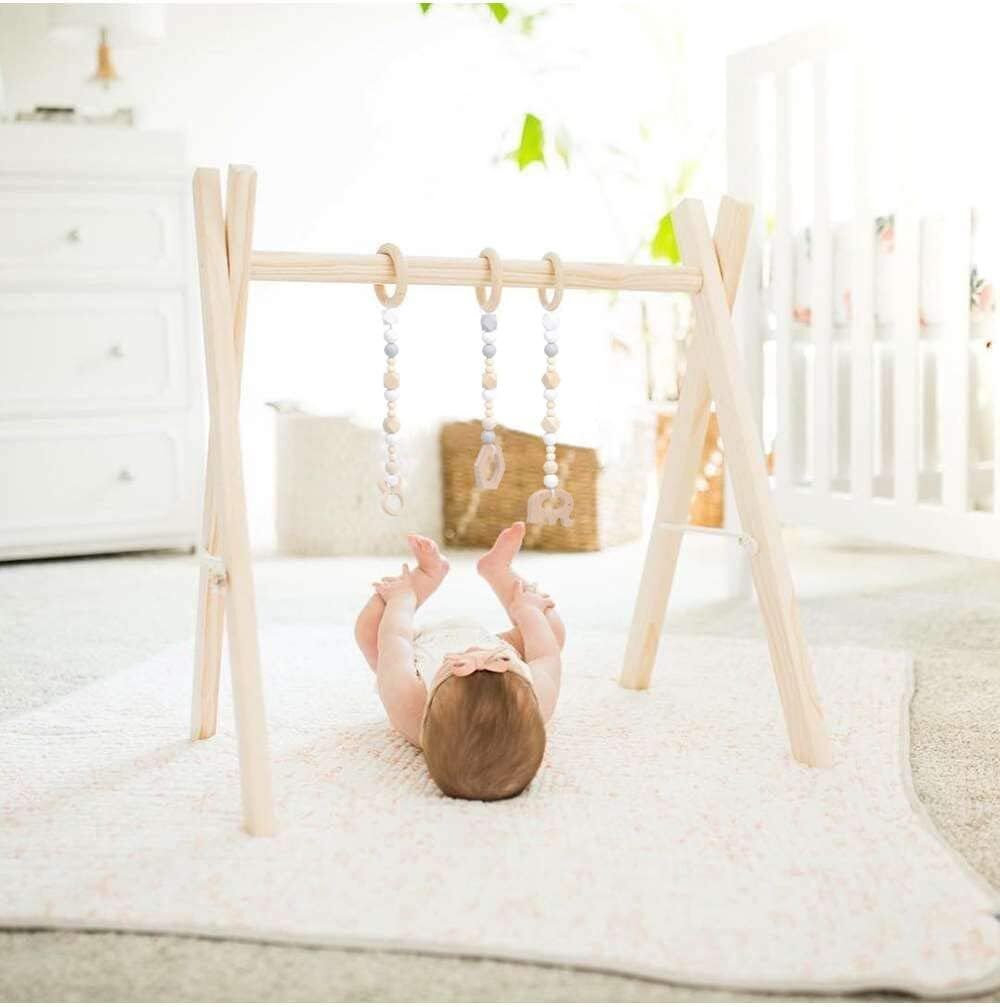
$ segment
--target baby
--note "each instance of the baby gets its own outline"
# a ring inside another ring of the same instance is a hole
[[[391,724],[424,752],[430,775],[447,796],[486,801],[513,798],[528,786],[542,761],[546,739],[545,726],[554,711],[560,689],[561,652],[566,633],[551,598],[523,582],[510,567],[524,539],[525,525],[521,521],[501,532],[491,550],[480,559],[476,568],[505,609],[513,627],[496,636],[473,622],[455,621],[414,631],[414,612],[438,589],[450,568],[432,539],[410,534],[408,540],[418,566],[413,572],[404,564],[401,576],[382,579],[356,621],[356,639],[377,680],[377,688]]]

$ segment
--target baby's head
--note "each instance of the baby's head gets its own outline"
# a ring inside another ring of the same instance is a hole
[[[522,792],[535,776],[545,751],[546,733],[528,670],[504,652],[469,651],[461,655],[451,655],[436,675],[424,717],[421,741],[430,774],[444,793],[451,797],[489,801],[510,798]]]

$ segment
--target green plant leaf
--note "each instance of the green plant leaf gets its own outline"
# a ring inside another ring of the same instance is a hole
[[[507,156],[516,161],[519,169],[523,171],[526,167],[535,162],[545,164],[544,149],[544,132],[541,120],[531,113],[527,113],[524,118],[520,140],[518,147]]]
[[[422,14],[428,13],[432,6],[432,3],[419,3],[418,5],[420,9]]]
[[[509,9],[506,4],[498,3],[491,3],[487,5],[492,15],[498,24],[503,24],[509,14]]]
[[[671,216],[668,212],[660,220],[655,234],[650,244],[650,251],[653,259],[665,259],[674,265],[682,261],[674,230]]]

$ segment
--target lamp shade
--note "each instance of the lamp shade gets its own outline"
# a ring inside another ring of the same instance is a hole
[[[163,5],[153,4],[124,4],[75,4],[49,5],[49,36],[60,40],[75,41],[83,37],[91,38],[102,29],[106,29],[110,40],[115,46],[128,47],[156,42],[165,37]]]

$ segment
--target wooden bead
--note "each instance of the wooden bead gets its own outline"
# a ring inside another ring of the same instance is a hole
[[[387,433],[395,434],[399,431],[401,424],[398,418],[394,416],[388,416],[383,423],[383,430]]]
[[[398,374],[394,372],[389,372],[384,375],[383,383],[385,388],[388,389],[393,390],[398,388],[400,384],[400,378]]]
[[[542,378],[543,385],[548,389],[555,389],[560,383],[560,378],[558,373],[554,371],[547,371]]]
[[[545,474],[556,474],[558,471],[558,464],[553,461],[548,461],[543,465],[543,470]]]
[[[497,378],[495,374],[489,373],[483,375],[482,382],[482,388],[490,390],[497,388]]]
[[[542,426],[545,431],[549,433],[555,433],[559,428],[559,420],[552,416],[546,416],[542,423]]]
[[[390,475],[395,475],[399,473],[399,466],[398,462],[392,461],[387,461],[384,467],[386,472]]]

